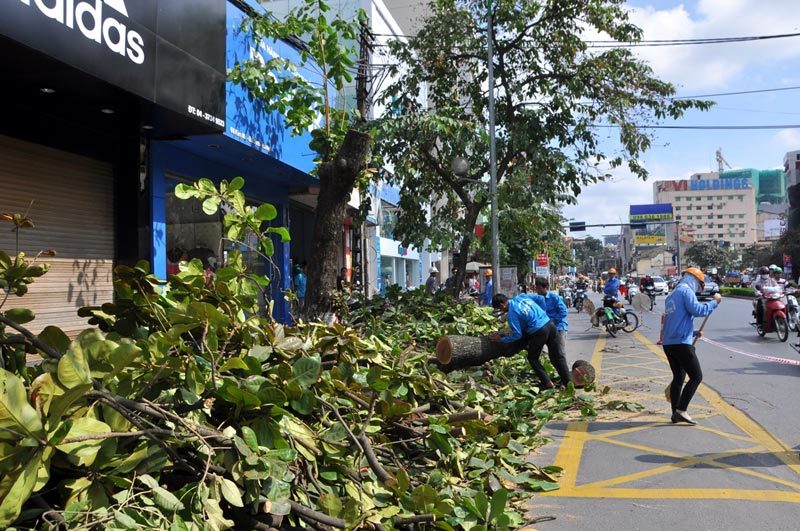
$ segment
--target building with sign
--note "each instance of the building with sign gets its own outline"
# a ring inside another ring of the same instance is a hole
[[[637,246],[647,246],[668,245],[668,235],[674,232],[672,223],[673,219],[673,211],[671,203],[659,203],[661,204],[637,205],[630,205],[629,210],[629,222],[634,230],[633,243]]]
[[[278,241],[271,271],[276,318],[289,318],[281,291],[290,287],[290,255],[310,260],[307,250],[313,215],[295,197],[312,193],[318,182],[310,173],[314,156],[308,146],[310,135],[291,137],[280,115],[266,113],[239,87],[226,81],[226,72],[236,60],[258,54],[266,58],[279,56],[299,64],[299,50],[289,42],[274,42],[255,51],[240,25],[244,16],[260,8],[257,0],[107,0],[92,2],[52,2],[17,0],[0,3],[0,58],[5,80],[0,89],[6,105],[0,125],[0,178],[4,191],[3,211],[29,212],[38,228],[23,240],[23,250],[30,255],[49,247],[57,252],[48,275],[34,285],[23,303],[37,312],[37,327],[55,324],[72,333],[86,326],[76,313],[78,307],[107,303],[113,298],[112,273],[115,264],[132,264],[142,259],[151,261],[154,272],[163,279],[181,257],[195,257],[212,266],[223,264],[233,245],[222,238],[220,216],[206,216],[198,203],[175,200],[174,185],[204,177],[217,181],[242,176],[247,181],[244,190],[249,203],[271,202],[278,209],[277,223],[291,228],[294,249]],[[267,263],[253,253],[245,254],[252,271],[266,271]],[[0,247],[14,251],[12,234],[0,230]],[[301,72],[317,83],[322,78],[314,68]]]
[[[748,177],[725,178],[716,172],[693,174],[689,179],[666,181],[657,181],[653,185],[655,203],[672,204],[675,220],[681,223],[681,241],[689,243],[693,241],[704,241],[720,243],[741,248],[756,242],[756,197],[752,179]]]

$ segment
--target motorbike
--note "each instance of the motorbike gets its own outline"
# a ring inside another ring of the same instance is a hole
[[[626,299],[630,305],[634,296],[640,293],[638,286],[634,284],[630,284],[627,289],[626,295]]]
[[[573,293],[571,288],[566,287],[561,290],[561,295],[563,299],[566,306],[568,307],[572,306],[574,299]]]
[[[757,333],[762,337],[771,332],[776,332],[778,339],[782,342],[788,341],[789,332],[789,326],[787,318],[787,305],[783,302],[784,292],[783,287],[765,287],[762,289],[763,309],[763,318],[761,323],[757,322],[753,324],[756,328]],[[757,317],[755,308],[753,314]]]
[[[605,296],[603,302],[603,307],[597,309],[591,321],[592,326],[603,327],[612,337],[616,337],[617,333],[621,330],[627,333],[631,333],[637,329],[639,325],[638,317],[632,311],[626,311],[623,305],[615,297]]]
[[[586,298],[586,292],[584,289],[578,288],[576,292],[572,306],[576,309],[579,314],[582,310],[584,301]]]
[[[653,307],[656,303],[656,299],[655,288],[654,286],[646,286],[644,287],[644,291],[650,298],[650,311],[652,311]]]
[[[795,290],[786,290],[786,310],[789,329],[793,331],[798,331],[800,328],[800,319],[798,303]]]

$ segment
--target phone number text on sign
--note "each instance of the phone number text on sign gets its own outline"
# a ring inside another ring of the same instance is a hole
[[[189,115],[195,116],[202,119],[221,127],[225,127],[225,122],[223,119],[216,117],[211,114],[206,112],[191,105],[188,105],[187,111]]]

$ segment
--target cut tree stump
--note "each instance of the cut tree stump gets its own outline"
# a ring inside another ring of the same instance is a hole
[[[436,348],[436,357],[430,360],[442,370],[447,372],[473,366],[479,366],[489,361],[502,357],[509,357],[523,350],[527,343],[523,340],[512,343],[504,343],[500,341],[493,341],[487,336],[466,336],[448,335],[439,339]]]

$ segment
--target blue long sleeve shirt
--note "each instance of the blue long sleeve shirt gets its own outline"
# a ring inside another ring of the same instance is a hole
[[[485,290],[482,296],[482,300],[483,304],[491,306],[492,302],[493,294],[493,280],[489,279],[485,286]]]
[[[299,299],[304,299],[306,291],[307,279],[306,274],[302,273],[297,274],[294,279],[297,295]]]
[[[562,297],[553,292],[549,292],[544,296],[536,294],[532,296],[537,304],[544,309],[547,315],[559,331],[568,331],[567,308]]]
[[[698,317],[704,317],[708,315],[719,305],[713,300],[703,304],[698,302],[694,288],[681,281],[665,301],[665,309],[666,315],[663,332],[663,345],[687,344],[691,345],[694,334],[694,327],[693,318]]]
[[[502,338],[502,342],[509,343],[522,339],[523,335],[533,334],[547,324],[550,320],[546,313],[536,302],[533,296],[525,294],[521,294],[508,301],[508,315],[507,319],[511,334]]]
[[[611,277],[606,283],[604,287],[604,295],[612,296],[615,297],[619,297],[619,292],[620,282],[617,277]]]

